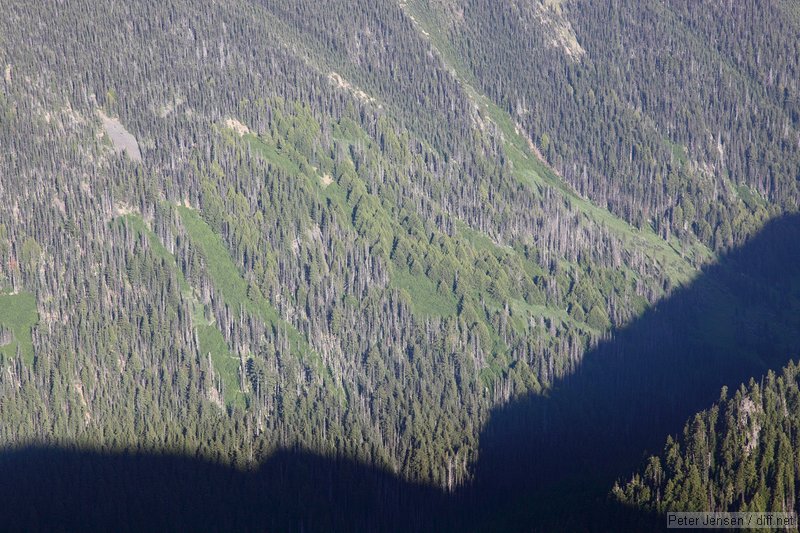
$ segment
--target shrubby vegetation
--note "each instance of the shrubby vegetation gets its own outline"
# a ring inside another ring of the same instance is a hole
[[[169,0],[110,4],[101,10],[89,3],[32,5],[12,1],[1,18],[0,113],[0,286],[3,292],[33,295],[38,318],[18,324],[0,317],[0,341],[13,336],[20,350],[0,342],[0,442],[4,447],[24,442],[113,450],[168,451],[251,467],[279,448],[302,448],[379,465],[396,474],[451,490],[470,479],[479,433],[492,408],[522,395],[541,393],[580,366],[585,350],[694,275],[715,249],[740,242],[770,215],[796,208],[796,125],[790,64],[776,63],[779,91],[761,77],[761,65],[716,71],[723,51],[685,50],[698,57],[699,81],[691,68],[664,87],[652,79],[662,58],[636,55],[630,69],[647,84],[624,92],[619,50],[589,40],[600,17],[568,3],[564,8],[587,52],[579,62],[541,40],[537,18],[513,2],[468,5],[460,24],[432,34],[442,16],[435,6],[370,0],[275,2]],[[689,81],[717,86],[727,121],[708,125],[726,149],[717,160],[706,130],[651,99],[693,98],[687,112],[712,120]],[[142,163],[115,152],[103,132],[98,110],[118,119],[138,139]],[[745,75],[754,95],[742,101],[723,90]],[[633,50],[659,50],[649,34],[624,45]],[[747,156],[746,132],[752,132],[759,157]],[[645,12],[630,7],[621,21],[629,25]],[[617,46],[617,39],[600,31],[595,38]],[[606,32],[634,34],[610,25]]]
[[[544,156],[577,191],[639,227],[652,225],[661,236],[700,240],[718,250],[741,243],[768,218],[780,212],[798,209],[797,169],[800,164],[800,87],[798,83],[798,6],[783,0],[766,5],[757,1],[699,6],[694,2],[633,1],[497,2],[490,0],[412,0],[407,6],[425,25],[451,57],[458,58],[461,73],[512,115]]]

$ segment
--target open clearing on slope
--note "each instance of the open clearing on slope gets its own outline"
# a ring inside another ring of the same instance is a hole
[[[193,244],[202,250],[206,260],[206,266],[214,286],[235,316],[240,316],[242,310],[259,318],[276,331],[283,330],[288,338],[291,354],[308,367],[314,369],[315,373],[334,386],[331,372],[325,365],[318,353],[314,351],[305,338],[293,325],[281,318],[277,311],[265,297],[248,290],[248,283],[242,276],[237,266],[231,257],[223,240],[203,219],[197,211],[179,205],[178,209],[183,223]],[[336,388],[339,393],[343,395],[342,389]]]
[[[103,111],[98,109],[96,114],[101,118],[104,130],[110,139],[114,147],[116,153],[126,153],[130,159],[138,162],[142,161],[141,153],[137,139],[122,125],[118,118],[112,118],[106,115]]]
[[[236,132],[240,137],[251,132],[248,127],[238,120],[233,118],[228,118],[225,122],[225,126],[230,129]]]
[[[210,355],[211,361],[222,382],[224,400],[227,405],[244,408],[246,404],[244,394],[239,385],[239,358],[232,354],[222,334],[214,324],[204,319],[202,305],[197,301],[191,288],[177,264],[176,259],[163,245],[157,235],[149,228],[138,214],[127,214],[117,219],[138,234],[146,237],[150,245],[152,253],[166,265],[172,265],[177,278],[181,293],[184,297],[191,302],[192,310],[192,321],[195,327],[199,348],[203,356]]]
[[[32,336],[32,329],[38,321],[38,316],[36,300],[33,294],[21,292],[16,294],[0,294],[0,324],[13,332],[11,342],[0,347],[0,355],[11,358],[15,356],[18,348],[25,364],[33,365],[34,355]]]
[[[454,294],[450,290],[442,292],[438,291],[434,282],[423,274],[413,274],[408,270],[394,267],[391,277],[391,286],[400,289],[406,290],[411,300],[412,311],[419,316],[435,316],[446,317],[456,315],[458,302]]]

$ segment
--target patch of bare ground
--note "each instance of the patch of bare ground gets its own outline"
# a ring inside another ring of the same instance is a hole
[[[228,118],[225,122],[225,126],[235,132],[240,136],[250,133],[250,129],[245,125],[236,119],[232,118]]]
[[[123,216],[135,213],[137,211],[133,207],[128,204],[124,202],[116,202],[114,205],[114,216],[117,217]]]
[[[338,87],[348,91],[361,101],[368,103],[376,103],[375,98],[371,96],[345,79],[339,74],[333,71],[328,74],[329,81]]]
[[[130,159],[138,162],[142,161],[141,153],[137,139],[120,123],[119,119],[107,116],[103,111],[98,109],[97,113],[101,120],[106,134],[110,138],[116,153],[126,153]]]
[[[51,199],[51,203],[54,207],[58,209],[62,215],[66,215],[66,208],[65,204],[57,195],[53,195]]]
[[[560,48],[565,52],[567,56],[578,62],[586,52],[579,42],[569,20],[562,10],[562,6],[563,0],[542,0],[538,5],[538,15],[541,23],[552,31],[552,37],[551,46]]]

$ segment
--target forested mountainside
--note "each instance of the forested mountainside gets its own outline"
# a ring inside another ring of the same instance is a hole
[[[457,58],[460,72],[507,111],[547,160],[578,192],[638,226],[653,224],[660,235],[696,238],[717,249],[739,243],[768,217],[783,209],[795,209],[798,201],[797,169],[800,164],[800,43],[800,9],[796,2],[748,0],[734,3],[711,1],[571,1],[411,0],[407,6],[423,20],[450,57]]]
[[[732,392],[723,387],[718,401],[710,408],[698,413],[688,421],[679,439],[668,437],[662,454],[650,457],[642,470],[625,483],[614,485],[614,496],[624,503],[659,511],[770,511],[789,512],[797,509],[798,455],[797,439],[799,416],[798,365],[791,363],[777,374],[771,371],[758,382],[754,379]]]
[[[495,2],[360,0],[258,1],[148,0],[139,2],[3,3],[0,19],[0,416],[0,443],[6,450],[31,445],[106,453],[169,453],[243,468],[256,467],[278,450],[291,449],[376,467],[390,476],[452,492],[476,480],[482,430],[496,407],[527,397],[545,397],[582,366],[585,353],[694,279],[730,247],[745,245],[769,219],[798,210],[798,9],[789,2],[738,4],[658,2]],[[778,309],[771,298],[753,306],[727,282],[712,294],[729,303],[734,325],[764,315],[791,334],[794,305]],[[777,360],[772,348],[731,345],[731,358],[758,372]],[[749,14],[755,9],[776,23],[768,38]],[[747,287],[755,293],[766,285],[760,278]],[[725,40],[736,27],[737,43]]]

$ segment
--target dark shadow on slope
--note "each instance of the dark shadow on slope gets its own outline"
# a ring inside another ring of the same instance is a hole
[[[507,517],[506,525],[536,524],[546,531],[574,519],[569,530],[592,529],[620,529],[598,518],[617,509],[606,498],[615,479],[631,475],[648,453],[659,452],[667,435],[679,433],[688,418],[718,399],[722,385],[733,387],[782,366],[800,353],[800,216],[788,216],[768,223],[747,245],[724,256],[688,286],[678,290],[586,355],[579,370],[556,385],[547,397],[526,397],[494,412],[481,437],[481,457],[476,471],[475,496],[490,502],[491,513],[482,518],[482,523],[498,525],[498,517]]]
[[[278,452],[256,471],[245,471],[196,459],[169,455],[115,454],[70,451],[33,447],[0,454],[0,531],[171,531],[273,531],[277,532],[396,531],[441,530],[445,525],[447,496],[436,488],[410,484],[388,473],[346,460],[339,461],[301,452]]]
[[[495,411],[481,436],[481,452],[474,483],[449,496],[436,489],[407,483],[391,474],[353,462],[329,459],[301,452],[282,452],[273,456],[255,472],[245,472],[189,458],[140,455],[110,455],[37,448],[0,453],[0,529],[35,531],[406,531],[651,531],[664,521],[612,503],[607,496],[614,480],[633,471],[648,452],[658,451],[667,434],[678,432],[687,418],[716,399],[723,384],[734,385],[784,364],[800,348],[800,217],[792,216],[772,222],[746,246],[723,257],[689,286],[679,290],[586,355],[580,371],[557,384],[547,397],[530,396]]]

